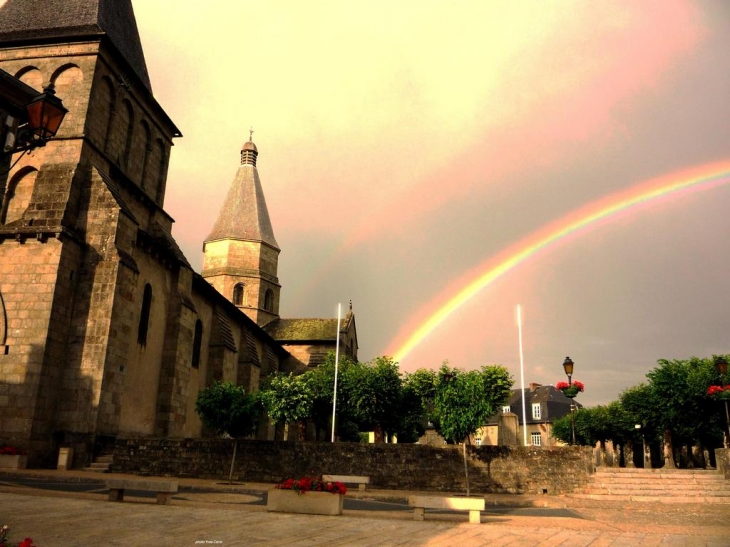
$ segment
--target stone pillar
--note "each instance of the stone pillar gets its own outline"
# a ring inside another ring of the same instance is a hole
[[[518,425],[517,415],[513,413],[500,414],[498,421],[498,433],[497,444],[500,446],[516,446],[519,444],[517,435]]]

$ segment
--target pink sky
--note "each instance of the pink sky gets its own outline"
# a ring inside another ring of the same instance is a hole
[[[362,360],[382,354],[405,324],[417,324],[424,305],[470,270],[539,227],[605,195],[678,170],[730,158],[730,7],[721,0],[641,2],[458,2],[447,10],[438,2],[285,2],[136,0],[134,5],[155,95],[183,133],[172,154],[166,206],[177,222],[173,233],[196,270],[201,266],[201,249],[237,167],[239,151],[251,125],[260,154],[258,166],[281,253],[282,316],[334,316],[338,302],[354,301]],[[562,245],[492,285],[445,323],[403,363],[404,370],[438,366],[444,358],[463,369],[499,362],[519,376],[514,308],[519,301],[525,309],[526,379],[546,383],[562,379],[561,361],[569,353],[576,363],[576,377],[588,383],[583,404],[606,403],[642,378],[658,359],[725,352],[730,315],[718,296],[728,294],[729,251],[727,206],[730,192],[723,188],[668,202],[595,229],[580,240]]]

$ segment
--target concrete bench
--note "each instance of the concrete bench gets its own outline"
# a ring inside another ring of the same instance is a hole
[[[157,496],[157,504],[166,504],[170,501],[172,494],[178,492],[178,482],[174,480],[133,479],[124,479],[116,478],[106,480],[106,485],[109,490],[109,495],[108,500],[122,502],[124,497],[125,490],[147,491],[156,492]]]
[[[425,509],[444,509],[462,511],[469,511],[469,523],[480,523],[480,511],[485,511],[485,499],[479,498],[428,496],[416,495],[408,497],[408,505],[414,508],[414,520],[424,520]]]
[[[357,484],[360,491],[364,491],[366,489],[366,485],[370,483],[370,476],[343,475],[327,474],[322,476],[322,480],[326,482],[340,482],[346,484]]]

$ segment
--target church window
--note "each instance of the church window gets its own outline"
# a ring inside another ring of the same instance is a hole
[[[149,283],[145,285],[141,312],[138,330],[138,343],[144,347],[146,344],[151,310],[152,294],[152,289]]]
[[[134,131],[134,114],[133,109],[129,101],[125,100],[123,103],[124,107],[123,111],[127,127],[126,128],[126,135],[122,160],[124,166],[127,167],[129,163]]]
[[[30,203],[36,178],[38,172],[35,169],[29,168],[22,170],[11,180],[3,197],[0,209],[0,224],[6,224],[21,219],[26,211]]]
[[[243,283],[239,283],[234,286],[233,293],[233,301],[234,305],[239,306],[243,306],[244,296],[244,292],[245,286]]]
[[[149,184],[146,180],[147,166],[152,149],[151,142],[151,132],[148,123],[143,119],[140,124],[142,135],[142,145],[143,149],[140,179],[140,184],[145,191],[148,191]]]
[[[114,86],[108,77],[103,77],[98,99],[104,112],[105,122],[103,133],[98,136],[103,140],[103,148],[105,152],[109,152],[110,139],[116,113],[116,94]]]
[[[159,157],[159,168],[157,176],[156,200],[159,205],[163,204],[166,182],[166,176],[167,160],[165,147],[160,139],[156,140]]]
[[[195,325],[193,346],[192,359],[192,364],[191,362],[193,368],[199,368],[200,362],[200,358],[202,342],[202,338],[203,330],[202,321],[198,319]]]
[[[273,308],[274,302],[273,304],[274,296],[273,291],[269,289],[269,290],[266,291],[265,295],[264,308],[266,311],[273,312]]]

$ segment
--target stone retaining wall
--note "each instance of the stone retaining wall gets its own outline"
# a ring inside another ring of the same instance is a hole
[[[327,474],[370,475],[372,488],[456,491],[465,489],[462,448],[458,446],[437,447],[407,444],[310,443],[246,440],[239,441],[234,474],[236,480],[254,482],[279,482],[286,478],[297,478]],[[588,477],[594,471],[591,447],[507,447],[483,446],[468,448],[470,485],[475,492],[500,493],[558,494],[568,492],[587,483]],[[161,476],[213,478],[227,478],[233,449],[233,440],[203,439],[185,439],[119,438],[115,444],[113,471],[117,472]]]

